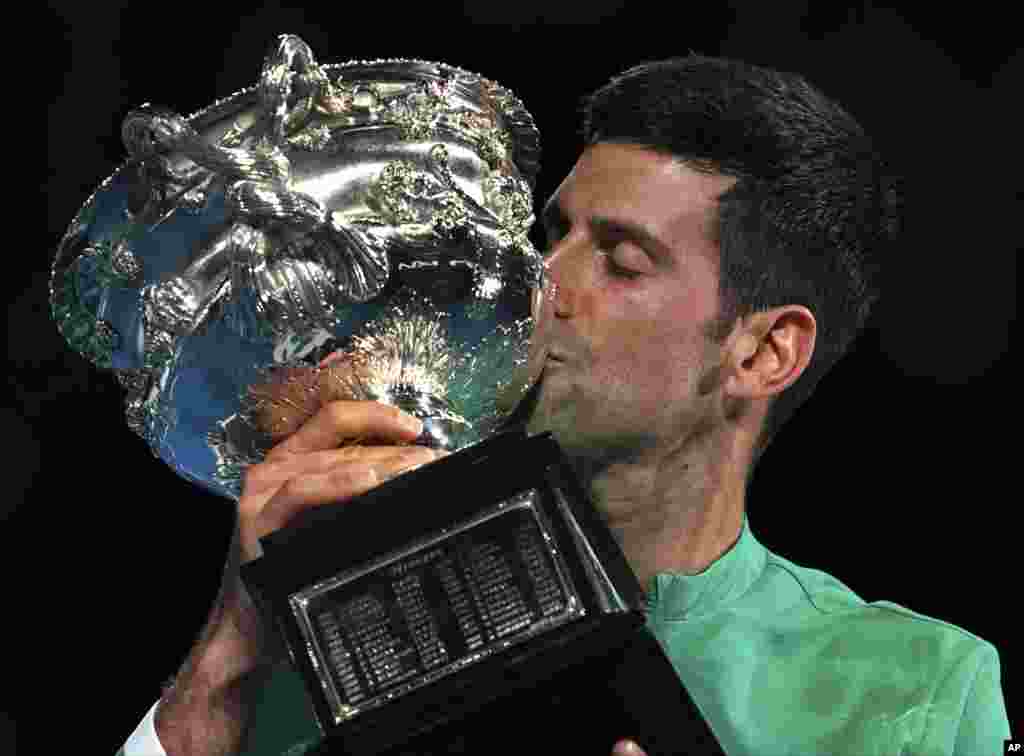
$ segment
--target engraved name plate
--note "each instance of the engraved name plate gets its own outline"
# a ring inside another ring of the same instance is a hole
[[[582,616],[586,612],[559,552],[535,490],[529,490],[489,508],[458,526],[429,536],[408,547],[294,593],[288,601],[304,637],[307,652],[338,724],[479,662],[494,654]]]

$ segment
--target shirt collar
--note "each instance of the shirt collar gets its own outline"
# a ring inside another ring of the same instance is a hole
[[[767,556],[765,547],[756,539],[750,529],[748,515],[744,512],[741,533],[736,543],[702,572],[694,575],[667,572],[654,575],[648,585],[647,600],[649,614],[665,619],[688,619],[711,613],[745,594],[764,570]]]

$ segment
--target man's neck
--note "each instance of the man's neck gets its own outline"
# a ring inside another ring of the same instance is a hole
[[[578,467],[597,509],[602,512],[645,592],[653,575],[662,572],[697,574],[705,570],[736,543],[741,533],[745,501],[745,467],[731,449],[708,455],[706,450],[681,449],[668,453],[651,453],[640,459],[603,465],[599,470],[588,469],[585,463]]]

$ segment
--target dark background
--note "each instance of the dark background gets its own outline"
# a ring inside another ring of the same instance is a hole
[[[320,63],[379,57],[415,57],[451,63],[497,80],[518,94],[538,120],[544,151],[537,203],[554,189],[578,155],[578,99],[632,63],[695,51],[802,73],[853,112],[907,179],[906,241],[887,264],[884,302],[862,339],[768,451],[748,496],[752,528],[768,547],[795,562],[828,571],[868,601],[889,600],[968,629],[998,646],[1011,725],[1022,700],[1017,606],[1020,539],[1012,524],[1021,502],[1016,480],[1019,380],[1011,385],[1010,346],[1016,315],[1016,267],[1021,65],[1009,13],[978,3],[910,12],[827,3],[644,4],[590,1],[585,13],[551,2],[423,4],[413,12],[392,4],[322,3],[307,11],[264,2],[262,10],[163,4],[65,4],[53,7],[42,43],[50,73],[35,70],[48,108],[48,170],[41,190],[48,210],[44,248],[7,249],[9,386],[13,396],[3,415],[9,438],[6,471],[13,483],[2,511],[37,525],[8,570],[8,582],[59,611],[21,614],[43,696],[32,710],[61,716],[60,740],[75,732],[83,753],[113,753],[147,710],[192,643],[215,593],[232,505],[194,489],[157,460],[125,425],[116,383],[67,350],[49,317],[47,290],[52,255],[68,223],[95,187],[124,161],[119,124],[129,109],[150,100],[187,115],[256,81],[263,56],[276,33],[292,32],[306,39]],[[13,702],[5,706],[13,733]]]

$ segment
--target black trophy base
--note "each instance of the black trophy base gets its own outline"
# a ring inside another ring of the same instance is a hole
[[[654,638],[644,629],[634,633],[631,644],[568,668],[530,686],[519,686],[502,697],[481,705],[462,718],[437,727],[420,736],[380,753],[386,756],[431,756],[444,754],[471,755],[493,753],[532,754],[591,754],[609,756],[616,741],[629,738],[640,744],[649,756],[724,756],[724,752]],[[318,756],[363,756],[361,752],[338,740],[327,739],[312,753]]]
[[[618,738],[633,737],[650,753],[716,753],[713,737],[657,644],[645,629],[640,587],[616,541],[577,483],[567,459],[549,434],[532,437],[511,433],[499,435],[394,479],[339,507],[315,507],[286,528],[261,539],[265,556],[243,567],[242,576],[270,626],[277,628],[304,683],[325,737],[320,754],[359,756],[382,754],[488,752],[494,748],[552,751],[556,742],[571,752],[609,751]]]

